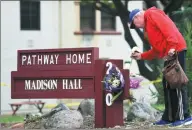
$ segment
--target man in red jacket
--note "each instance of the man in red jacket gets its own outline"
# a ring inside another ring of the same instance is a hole
[[[151,60],[155,58],[163,59],[164,57],[168,55],[173,56],[175,52],[175,51],[179,52],[178,57],[180,63],[184,71],[185,71],[185,60],[186,52],[187,48],[186,43],[182,35],[177,28],[171,19],[161,10],[156,8],[155,6],[144,11],[143,10],[135,9],[129,14],[129,23],[131,24],[130,28],[143,28],[145,32],[147,35],[149,42],[151,46],[151,49],[147,51],[142,53],[138,52],[132,54],[131,57],[137,60]],[[164,112],[161,120],[154,123],[154,125],[167,125],[176,126],[187,125],[192,123],[192,118],[190,115],[188,104],[188,99],[187,88],[186,86],[182,87],[181,92],[176,89],[170,89],[170,88],[165,79],[164,77],[163,79],[164,94],[165,104],[165,110]],[[167,63],[165,60],[164,67]],[[180,101],[179,103],[179,99],[181,99]]]

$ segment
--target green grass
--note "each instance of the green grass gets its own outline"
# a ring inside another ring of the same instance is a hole
[[[164,108],[164,104],[152,104],[151,106],[156,109],[160,111],[164,111],[165,107]]]
[[[0,118],[0,123],[14,123],[23,122],[24,118],[24,116],[20,115],[13,116],[11,115],[1,115]]]

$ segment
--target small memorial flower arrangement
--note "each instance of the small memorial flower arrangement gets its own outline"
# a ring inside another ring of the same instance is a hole
[[[110,62],[109,61],[106,65],[108,68],[106,72],[106,74],[103,81],[105,90],[113,93],[120,92],[124,87],[125,83],[124,78],[121,72],[118,67],[114,64],[113,64]]]

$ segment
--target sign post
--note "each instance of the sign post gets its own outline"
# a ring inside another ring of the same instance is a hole
[[[123,70],[123,60],[103,60],[99,59],[99,48],[67,48],[65,49],[56,49],[22,50],[18,50],[18,62],[17,71],[11,71],[11,98],[15,99],[36,98],[90,98],[95,99],[95,127],[98,128],[113,127],[116,125],[123,125],[123,100],[129,97],[129,70]],[[125,79],[125,86],[123,92],[119,98],[115,100],[112,106],[107,106],[105,102],[105,97],[107,93],[104,90],[102,81],[105,75],[107,68],[105,67],[107,62],[111,62],[116,65],[120,68],[122,72]]]

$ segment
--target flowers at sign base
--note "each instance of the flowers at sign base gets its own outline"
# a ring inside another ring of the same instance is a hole
[[[124,84],[124,79],[122,74],[116,65],[112,64],[111,63],[111,67],[109,67],[109,69],[106,73],[105,77],[104,78],[104,82],[103,80],[104,84],[104,87],[106,91],[113,92],[117,92],[121,91],[124,86],[125,82]]]

